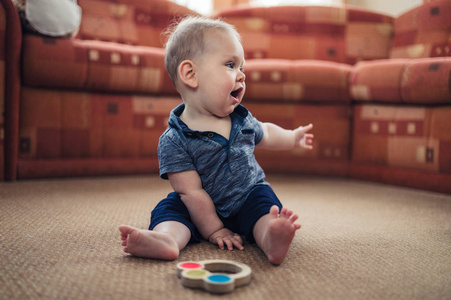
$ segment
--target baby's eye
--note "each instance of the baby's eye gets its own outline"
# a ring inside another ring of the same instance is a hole
[[[242,67],[239,68],[240,72],[244,72],[244,68]]]
[[[227,67],[231,69],[233,69],[235,67],[235,63],[234,62],[230,62],[226,64]]]

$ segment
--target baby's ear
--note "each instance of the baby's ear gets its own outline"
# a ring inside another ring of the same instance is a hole
[[[185,60],[180,63],[180,64],[178,68],[178,75],[181,81],[186,85],[192,88],[197,88],[198,86],[197,78],[195,70],[196,70],[194,62],[190,60]]]

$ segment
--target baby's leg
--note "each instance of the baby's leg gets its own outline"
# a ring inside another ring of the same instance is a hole
[[[302,225],[293,223],[298,219],[298,215],[293,215],[293,212],[283,207],[279,215],[279,209],[277,206],[273,206],[268,214],[260,218],[255,225],[253,231],[254,237],[258,246],[262,249],[270,262],[277,265],[283,261],[287,254],[292,241],[295,235],[295,231],[299,229]]]
[[[124,225],[120,226],[119,229],[121,233],[122,245],[124,248],[124,252],[129,253],[134,256],[167,260],[174,260],[179,256],[179,251],[185,247],[190,240],[191,234],[190,230],[183,224],[175,221],[166,221],[155,226],[153,230],[144,230]]]

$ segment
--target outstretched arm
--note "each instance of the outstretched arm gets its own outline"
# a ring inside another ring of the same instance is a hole
[[[217,244],[222,250],[226,245],[229,250],[232,250],[234,246],[240,250],[244,249],[242,245],[243,242],[240,236],[235,234],[229,230],[225,228],[218,216],[213,202],[211,198],[208,194],[202,187],[202,183],[199,174],[194,170],[178,172],[167,174],[174,191],[178,193],[189,212],[191,219],[202,236],[213,244]]]
[[[295,148],[303,148],[309,150],[313,149],[312,142],[313,144],[313,134],[308,133],[313,127],[312,123],[306,126],[301,126],[293,130],[288,130],[284,129],[279,126],[272,123],[261,123],[263,130],[263,137],[261,141],[258,145],[258,147],[266,148],[276,150],[287,150]]]

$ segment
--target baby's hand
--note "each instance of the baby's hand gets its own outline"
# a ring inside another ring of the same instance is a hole
[[[225,228],[223,228],[214,233],[209,237],[209,241],[214,244],[218,245],[220,249],[224,249],[225,246],[227,246],[228,250],[233,250],[234,245],[237,249],[242,250],[244,250],[243,243],[241,236],[235,233],[235,234],[229,230]]]
[[[301,126],[294,130],[295,136],[295,147],[298,148],[300,147],[309,150],[313,149],[312,142],[313,144],[313,134],[306,133],[309,131],[313,128],[313,124],[310,124],[306,126]]]

